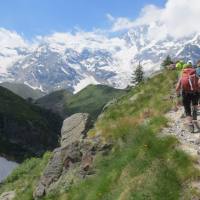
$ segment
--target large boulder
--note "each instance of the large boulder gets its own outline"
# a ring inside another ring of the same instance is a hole
[[[97,153],[100,152],[104,154],[112,149],[112,144],[108,143],[103,143],[100,136],[88,137],[87,133],[90,127],[90,119],[88,114],[84,113],[77,113],[68,118],[64,120],[61,132],[61,147],[54,150],[53,155],[46,167],[37,185],[33,195],[36,200],[41,197],[55,189],[59,189],[66,191],[71,185],[75,183],[81,179],[94,174],[94,170],[92,168],[93,161]]]
[[[34,196],[36,199],[45,195],[55,182],[57,182],[61,175],[69,169],[74,163],[81,162],[83,154],[81,151],[81,144],[84,137],[85,139],[87,131],[90,127],[90,119],[88,114],[84,113],[78,113],[73,115],[65,120],[64,120],[61,132],[61,147],[54,150],[53,155],[45,169],[40,179],[34,192]]]
[[[76,141],[84,138],[85,136],[86,138],[86,134],[89,129],[91,124],[90,121],[89,114],[85,113],[77,113],[64,120],[63,125],[61,131],[61,147],[64,147],[69,145]]]

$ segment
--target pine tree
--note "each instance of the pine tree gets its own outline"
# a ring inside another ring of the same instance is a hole
[[[144,78],[144,75],[143,68],[140,62],[139,63],[135,70],[133,74],[132,81],[131,83],[134,85],[138,85],[139,83],[143,82]]]
[[[168,55],[162,63],[161,65],[164,67],[169,66],[167,65],[173,64],[173,62],[170,56]]]

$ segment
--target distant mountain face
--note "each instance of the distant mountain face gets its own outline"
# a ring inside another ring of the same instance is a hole
[[[59,116],[41,108],[31,103],[16,95],[7,89],[0,86],[0,143],[0,156],[7,157],[7,156],[18,160],[22,160],[30,156],[40,155],[47,150],[51,150],[58,145],[58,140],[60,132],[62,121]]]
[[[135,67],[140,60],[147,74],[159,69],[162,61],[168,54],[176,58],[192,59],[196,62],[200,56],[200,36],[194,35],[190,37],[179,39],[175,39],[169,36],[162,38],[158,35],[157,39],[149,37],[151,25],[145,25],[137,27],[117,36],[112,36],[105,38],[101,36],[97,37],[93,35],[88,35],[83,38],[71,41],[66,37],[62,35],[58,37],[51,37],[29,47],[24,44],[17,45],[9,47],[2,47],[0,55],[0,81],[5,81],[9,80],[26,84],[34,88],[37,88],[43,91],[48,92],[65,88],[72,92],[77,92],[89,84],[104,84],[120,88],[124,88],[130,83],[131,75]]]
[[[30,87],[26,85],[21,83],[9,82],[2,82],[4,83],[0,83],[0,86],[4,87],[5,88],[6,88],[14,93],[19,96],[25,99],[32,99],[34,100],[40,98],[45,95],[45,93],[38,89],[33,89]]]

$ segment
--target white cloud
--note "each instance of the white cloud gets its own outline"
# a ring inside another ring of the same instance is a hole
[[[102,49],[106,49],[112,52],[116,51],[116,48],[119,48],[125,45],[125,41],[124,40],[117,37],[110,38],[108,37],[104,34],[97,31],[98,32],[88,32],[80,31],[73,34],[71,33],[55,33],[52,35],[47,36],[40,38],[41,41],[46,42],[51,45],[51,46],[59,51],[63,51],[67,48],[71,48],[79,52],[81,52],[84,48],[88,48],[92,50]]]
[[[137,19],[133,20],[123,17],[115,18],[108,14],[108,18],[112,21],[113,25],[112,27],[112,31],[119,31],[132,28],[139,25],[151,25],[152,27],[149,33],[150,38],[157,33],[156,36],[161,34],[164,38],[166,35],[170,35],[176,38],[187,36],[200,31],[200,25],[199,21],[200,17],[200,0],[168,0],[166,3],[164,8],[160,8],[153,5],[149,5],[143,8],[140,15]],[[154,25],[157,24],[157,26]]]
[[[6,73],[7,72],[7,68],[11,65],[18,59],[22,57],[22,56],[19,55],[17,51],[17,48],[28,48],[29,46],[29,45],[20,35],[13,31],[10,31],[6,29],[2,28],[0,28],[0,71],[1,75]]]
[[[27,45],[27,44],[23,38],[18,34],[16,32],[12,31],[2,28],[0,28],[0,40],[1,48],[6,47],[13,47],[13,48],[21,46],[19,47],[26,47]]]
[[[198,0],[189,0],[191,1],[185,0],[169,0],[166,5],[166,6],[162,15],[163,20],[166,25],[168,32],[169,32],[176,37],[180,37],[189,35],[200,31],[200,25],[199,21],[200,17],[200,1]]]
[[[135,24],[133,20],[132,22],[130,19],[123,17],[116,18],[116,19],[112,16],[108,14],[106,15],[110,17],[107,18],[113,23],[112,27],[112,31],[114,32],[119,31],[126,29],[128,29],[133,28]]]

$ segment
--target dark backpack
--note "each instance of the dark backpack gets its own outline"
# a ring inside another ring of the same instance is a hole
[[[196,70],[192,68],[187,68],[183,70],[181,80],[181,86],[183,91],[190,92],[197,92],[199,90],[198,83],[198,78],[196,74]]]
[[[199,78],[200,76],[200,67],[197,67],[196,69],[196,73]]]

